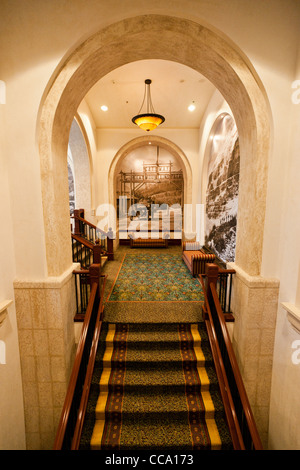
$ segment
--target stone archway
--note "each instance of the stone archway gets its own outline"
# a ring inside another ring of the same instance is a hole
[[[79,105],[89,89],[102,77],[114,69],[131,62],[146,59],[159,59],[177,62],[194,69],[211,81],[220,92],[230,107],[237,125],[240,142],[240,175],[236,257],[235,299],[236,317],[233,340],[250,395],[250,400],[265,437],[268,426],[268,415],[272,365],[272,342],[268,340],[268,351],[263,343],[265,337],[269,338],[269,329],[264,337],[263,326],[257,319],[263,316],[265,301],[271,293],[278,297],[278,287],[273,280],[266,280],[260,276],[262,256],[271,125],[271,116],[265,91],[255,71],[238,47],[221,33],[193,21],[181,18],[158,15],[145,15],[125,19],[104,28],[80,44],[59,64],[46,89],[40,107],[37,124],[41,172],[41,182],[48,275],[58,278],[72,267],[70,239],[68,188],[67,179],[67,150],[70,127]],[[268,310],[268,325],[272,317],[275,313]],[[264,377],[263,391],[260,386],[261,373]],[[260,355],[261,349],[266,352],[262,362]]]
[[[217,87],[228,103],[234,115],[240,138],[241,153],[238,237],[236,251],[236,263],[251,276],[260,274],[262,254],[268,158],[270,143],[270,119],[268,103],[262,86],[256,74],[239,49],[221,34],[215,32],[207,27],[187,19],[156,15],[146,15],[126,19],[102,29],[77,47],[58,68],[56,75],[52,77],[42,102],[38,119],[38,140],[41,164],[41,174],[48,273],[51,276],[58,276],[71,265],[71,251],[69,241],[69,229],[67,167],[66,159],[69,130],[77,108],[87,92],[98,80],[113,69],[130,62],[143,59],[163,59],[179,62],[196,70],[204,75]]]
[[[150,138],[147,136],[138,137],[128,142],[120,148],[114,157],[111,163],[108,174],[109,201],[110,205],[115,206],[116,196],[116,173],[119,162],[126,158],[126,156],[136,149],[148,146],[150,141],[152,147],[159,147],[166,150],[170,154],[174,156],[176,160],[181,162],[184,182],[183,191],[183,196],[184,204],[192,204],[192,171],[189,160],[183,151],[173,142],[168,139],[153,134]]]

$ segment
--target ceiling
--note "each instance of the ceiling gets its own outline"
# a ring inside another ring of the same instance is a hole
[[[137,128],[131,121],[133,116],[139,113],[144,96],[145,79],[151,79],[152,83],[150,88],[152,101],[155,112],[164,116],[165,121],[160,128],[199,128],[206,108],[216,88],[203,76],[191,68],[175,62],[160,60],[142,60],[127,64],[114,70],[102,78],[93,86],[84,98],[89,107],[97,128]],[[188,111],[188,107],[193,101],[196,107],[193,112]],[[106,105],[108,109],[105,113],[101,109],[101,105]],[[144,106],[141,111],[146,111]]]

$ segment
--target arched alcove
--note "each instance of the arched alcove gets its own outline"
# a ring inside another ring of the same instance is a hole
[[[182,165],[183,171],[183,176],[185,181],[184,188],[184,199],[185,203],[191,203],[192,196],[191,191],[192,172],[190,164],[185,154],[176,144],[165,138],[156,135],[150,136],[144,136],[136,138],[128,142],[118,150],[110,166],[108,178],[109,180],[109,200],[110,204],[114,204],[116,191],[115,180],[115,175],[118,164],[131,152],[146,145],[150,142],[153,147],[158,146],[165,149],[177,159],[179,159]]]
[[[91,179],[92,169],[90,154],[89,149],[87,144],[88,140],[86,140],[77,119],[73,119],[70,131],[68,147],[70,157],[69,174],[70,176],[70,168],[73,174],[74,198],[77,208],[81,208],[85,209],[85,214],[88,218],[91,210],[91,193],[92,183]]]
[[[238,225],[239,237],[236,249],[236,263],[251,275],[259,275],[261,264],[269,147],[270,143],[270,121],[269,108],[263,87],[256,73],[239,49],[221,33],[217,33],[207,27],[187,19],[156,15],[146,15],[126,19],[105,28],[83,42],[59,66],[56,74],[52,77],[42,102],[38,119],[38,139],[41,162],[42,186],[48,271],[49,275],[59,275],[71,264],[71,252],[69,240],[69,229],[67,167],[66,160],[69,130],[79,104],[89,89],[103,76],[113,69],[130,62],[149,58],[170,60],[189,66],[205,76],[217,87],[232,110],[239,132],[241,157]],[[57,200],[61,206],[57,212]]]
[[[166,138],[155,135],[150,136],[152,137],[144,136],[136,138],[128,142],[123,146],[119,150],[114,157],[110,167],[108,176],[109,186],[109,200],[110,204],[116,207],[117,206],[116,201],[119,196],[118,179],[120,170],[122,169],[122,163],[126,161],[130,156],[134,156],[140,150],[147,154],[147,150],[150,151],[152,159],[157,157],[161,154],[161,150],[173,160],[173,163],[182,174],[182,196],[180,197],[181,215],[181,221],[180,225],[182,228],[182,216],[184,212],[184,204],[191,204],[192,195],[191,191],[192,185],[192,172],[190,164],[186,155],[176,144]],[[170,206],[179,202],[170,200],[166,203]],[[153,203],[163,204],[163,201],[155,201],[153,198]],[[181,239],[181,231],[176,234],[176,237]],[[135,160],[141,160],[139,158],[135,158]],[[145,163],[147,163],[147,156]],[[140,161],[140,168],[142,162]]]

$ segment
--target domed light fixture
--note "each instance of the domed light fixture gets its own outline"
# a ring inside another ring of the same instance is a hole
[[[165,118],[161,115],[155,113],[152,102],[151,98],[150,89],[150,84],[153,82],[149,79],[145,79],[145,89],[143,101],[140,109],[138,114],[132,118],[132,122],[141,128],[142,130],[149,131],[156,129],[157,127],[165,121]],[[146,98],[146,113],[140,114],[145,101]]]

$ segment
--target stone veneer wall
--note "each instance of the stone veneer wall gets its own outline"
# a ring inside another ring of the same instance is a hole
[[[74,316],[76,307],[74,279],[72,273],[74,265],[68,271],[58,278],[51,278],[41,281],[16,281],[14,285],[19,339],[25,416],[26,444],[28,450],[47,450],[52,449],[59,420],[67,389],[75,352],[74,327]]]
[[[269,412],[275,332],[279,289],[279,280],[271,278],[264,278],[260,276],[250,276],[234,263],[228,263],[227,268],[236,270],[233,283],[233,294],[232,309],[235,319],[232,335],[232,341],[248,397],[264,449],[267,449],[268,443]]]

